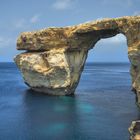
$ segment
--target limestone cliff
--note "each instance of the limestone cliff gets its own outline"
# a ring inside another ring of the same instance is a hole
[[[88,50],[92,49],[99,40],[103,38],[107,38],[112,37],[120,33],[126,36],[127,40],[128,50],[128,55],[131,65],[130,71],[132,78],[132,87],[136,94],[137,103],[140,107],[140,16],[135,16],[131,17],[125,17],[109,19],[110,18],[90,22],[81,24],[75,26],[71,26],[60,28],[52,28],[44,29],[39,31],[31,32],[25,32],[20,35],[17,41],[17,50],[26,50],[26,52],[18,55],[15,57],[15,61],[21,72],[23,76],[25,83],[29,86],[36,91],[41,92],[52,95],[69,95],[73,94],[78,84],[84,65],[86,58],[87,58]]]
[[[133,121],[129,129],[130,135],[131,135],[130,140],[140,140],[140,121]]]

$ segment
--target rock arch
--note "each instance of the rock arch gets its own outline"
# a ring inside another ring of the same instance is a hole
[[[127,40],[128,50],[128,55],[131,65],[132,86],[134,91],[136,92],[137,98],[137,103],[140,104],[140,43],[140,16],[135,16],[131,17],[125,17],[99,20],[81,24],[75,26],[71,26],[60,28],[49,28],[34,32],[25,32],[20,35],[17,41],[17,50],[26,50],[26,52],[18,55],[15,57],[15,61],[21,72],[23,76],[25,83],[35,91],[43,92],[52,95],[69,95],[73,94],[78,84],[87,56],[88,51],[93,48],[98,41],[103,38],[107,38],[112,37],[120,33],[126,36]]]

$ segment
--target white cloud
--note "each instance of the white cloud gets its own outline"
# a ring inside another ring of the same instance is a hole
[[[102,17],[100,17],[95,20],[101,20],[105,18]]]
[[[131,7],[133,4],[134,0],[123,0],[125,1],[119,0],[101,0],[102,4],[108,5],[109,4],[117,6],[117,5],[120,6],[127,7]],[[125,3],[125,4],[124,5],[124,3]]]
[[[39,15],[33,15],[35,16],[31,17],[30,21],[31,23],[35,23],[39,21]]]
[[[128,0],[126,1],[127,5],[127,6],[131,7],[133,5],[133,1],[132,0]]]
[[[33,15],[31,18],[27,19],[28,18],[23,18],[19,19],[14,22],[14,27],[18,29],[23,29],[29,27],[30,27],[30,25],[37,23],[39,21],[39,17],[41,16],[37,15]]]
[[[135,16],[140,15],[140,11],[136,11],[132,14]]]
[[[126,37],[124,35],[120,34],[119,34],[114,37],[109,38],[105,39],[102,39],[100,43],[105,44],[113,44],[111,45],[115,44],[119,44],[126,43]]]
[[[63,10],[70,9],[74,3],[76,1],[74,0],[57,0],[53,3],[52,7],[57,10]]]
[[[4,37],[0,37],[0,48],[6,47],[12,45],[12,44],[16,44],[16,39],[12,38]]]

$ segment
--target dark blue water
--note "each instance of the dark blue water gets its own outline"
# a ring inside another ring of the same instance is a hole
[[[71,96],[47,96],[42,94],[38,94],[28,90],[28,87],[23,83],[22,78],[19,72],[14,64],[10,63],[0,63],[0,140],[128,140],[129,138],[128,128],[130,125],[132,120],[136,120],[140,118],[140,114],[138,109],[135,103],[135,96],[131,90],[131,81],[129,73],[129,64],[90,64],[86,65],[79,85],[76,91],[75,96],[69,97]]]

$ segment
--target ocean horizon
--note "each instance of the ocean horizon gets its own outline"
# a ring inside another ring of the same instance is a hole
[[[0,62],[0,113],[0,139],[3,140],[7,139],[14,140],[39,140],[37,139],[45,140],[47,139],[52,140],[56,139],[79,140],[129,140],[129,135],[128,128],[133,120],[137,120],[140,118],[140,114],[138,109],[135,103],[135,94],[131,90],[131,79],[129,71],[130,63],[86,63],[78,86],[75,92],[75,96],[48,96],[44,94],[39,94],[29,89],[24,83],[20,72],[17,68],[15,64],[11,62]]]

